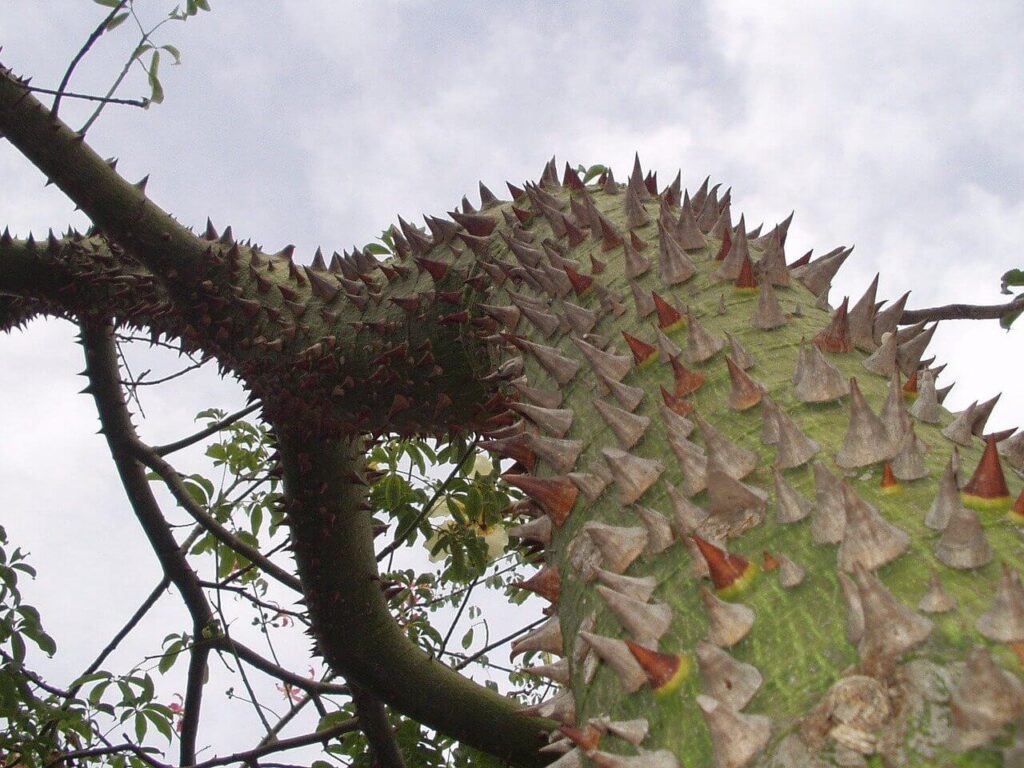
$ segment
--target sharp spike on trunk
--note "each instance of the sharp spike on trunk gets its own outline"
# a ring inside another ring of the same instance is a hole
[[[710,733],[715,761],[715,768],[745,768],[753,763],[767,745],[771,735],[771,724],[769,718],[762,715],[748,715],[740,713],[715,698],[698,694],[696,701],[701,710]]]
[[[540,543],[546,546],[551,543],[551,539],[552,525],[551,518],[545,515],[533,519],[526,523],[511,527],[506,531],[510,537],[516,537]]]
[[[737,660],[724,650],[712,644],[701,641],[696,645],[695,654],[702,681],[702,692],[706,695],[717,699],[735,711],[741,711],[750,701],[763,684],[763,677],[754,665]]]
[[[916,613],[896,598],[876,577],[857,565],[855,569],[855,575],[864,616],[864,633],[858,647],[862,670],[869,676],[883,678],[892,673],[898,661],[903,654],[924,642],[931,632],[932,622]]]
[[[745,220],[741,214],[740,221],[731,238],[729,249],[717,270],[711,274],[714,279],[733,282],[738,278],[742,269],[744,261],[749,261],[750,255],[747,237],[745,229]]]
[[[778,554],[779,568],[779,582],[782,587],[788,589],[793,588],[802,583],[806,575],[805,569],[784,555]]]
[[[729,597],[735,597],[749,587],[757,572],[756,565],[741,555],[727,552],[699,536],[691,535],[690,537],[697,546],[708,567],[708,572],[717,594]]]
[[[563,398],[561,392],[557,390],[545,390],[529,386],[525,382],[525,376],[510,382],[516,389],[520,395],[534,405],[549,409],[557,409],[562,402]]]
[[[563,638],[559,619],[557,615],[551,617],[536,629],[512,642],[510,657],[513,658],[519,654],[531,651],[538,651],[555,654],[559,656],[563,656]]]
[[[588,632],[581,632],[580,636],[587,642],[600,659],[614,671],[626,693],[634,692],[643,686],[647,681],[647,676],[623,640],[602,636]]]
[[[813,463],[815,486],[815,505],[811,525],[811,533],[812,541],[817,544],[834,544],[842,541],[846,522],[843,492],[840,482],[819,460]]]
[[[650,420],[647,416],[636,415],[601,400],[595,400],[593,404],[605,422],[611,429],[615,435],[620,446],[627,450],[635,445],[645,434],[650,424]]]
[[[561,580],[557,565],[550,565],[543,568],[528,579],[523,581],[515,582],[515,586],[534,593],[554,604],[557,603],[560,594]]]
[[[877,312],[875,316],[873,334],[876,343],[881,343],[884,335],[887,333],[896,333],[899,321],[904,311],[910,292],[908,291],[889,306]]]
[[[879,375],[889,377],[898,370],[897,361],[897,339],[895,333],[888,333],[882,336],[880,344],[870,356],[863,360],[862,364],[868,370]]]
[[[526,434],[524,438],[526,443],[534,454],[553,468],[556,473],[563,474],[573,470],[585,444],[579,440],[572,440],[560,439],[538,435]]]
[[[1012,643],[1024,641],[1024,590],[1018,573],[1003,563],[999,584],[993,602],[987,611],[978,617],[975,623],[976,629],[989,640],[1000,643]]]
[[[862,499],[849,484],[842,481],[842,490],[846,523],[842,541],[838,550],[838,564],[845,572],[853,572],[857,566],[872,571],[894,560],[910,547],[910,537],[905,531],[885,519],[877,509]]]
[[[635,189],[631,186],[627,191],[625,198],[625,220],[628,229],[635,229],[644,226],[650,223],[651,219]]]
[[[678,459],[683,475],[682,486],[683,493],[687,496],[692,496],[704,490],[707,486],[707,458],[701,447],[679,435],[669,435],[670,446]]]
[[[756,382],[734,361],[732,357],[727,355],[726,360],[731,386],[728,402],[730,408],[737,411],[747,410],[760,403],[764,392],[764,387]]]
[[[702,434],[708,457],[708,470],[719,470],[736,479],[741,479],[752,472],[758,465],[760,461],[759,455],[755,452],[737,445],[703,418],[700,414],[694,413],[693,420]]]
[[[620,574],[624,572],[634,560],[642,554],[647,545],[648,539],[647,529],[640,527],[618,527],[590,521],[585,524],[583,529],[588,537],[597,547],[607,570]]]
[[[674,520],[677,531],[680,536],[690,536],[699,529],[708,517],[708,513],[688,499],[670,484],[666,483],[666,489],[672,505]]]
[[[512,342],[516,347],[525,352],[529,352],[558,384],[565,385],[574,378],[580,367],[580,362],[562,355],[557,348],[542,345],[514,336],[507,336],[508,340]]]
[[[897,453],[892,462],[892,469],[896,478],[903,481],[912,481],[928,476],[928,471],[924,457],[924,449],[917,437],[915,429],[912,422],[898,445]]]
[[[724,334],[730,347],[730,353],[733,360],[741,369],[745,371],[755,366],[755,360],[744,348],[735,336],[727,332]]]
[[[944,530],[952,516],[962,504],[960,498],[953,458],[951,458],[939,480],[937,494],[925,518],[925,525],[934,530]]]
[[[911,421],[900,380],[899,371],[893,373],[890,378],[887,396],[880,412],[880,418],[893,445],[898,447],[902,442],[904,437],[910,429]]]
[[[918,604],[918,610],[927,613],[945,613],[954,609],[957,603],[955,598],[948,594],[943,587],[937,573],[933,572],[929,584],[928,590],[922,597]]]
[[[708,502],[709,515],[718,523],[725,524],[731,532],[739,532],[760,522],[767,505],[767,493],[744,483],[721,471],[708,469],[707,478]]]
[[[803,403],[821,403],[839,399],[847,393],[849,385],[839,370],[825,359],[820,350],[814,345],[802,344],[793,376],[794,396]]]
[[[978,406],[978,402],[974,401],[967,409],[956,414],[954,420],[942,430],[942,434],[953,442],[966,447],[970,447],[973,442],[973,433],[972,426],[975,420]]]
[[[848,319],[848,297],[845,297],[842,303],[832,316],[829,325],[815,336],[812,341],[820,350],[838,354],[852,353],[854,347],[851,338]]]
[[[692,202],[688,195],[684,195],[681,212],[676,227],[676,236],[680,247],[686,250],[693,250],[704,249],[707,245],[707,241],[697,222]]]
[[[619,593],[602,585],[597,585],[596,590],[618,622],[634,641],[642,645],[656,647],[659,639],[668,630],[672,620],[672,608],[664,603],[648,603]]]
[[[842,446],[836,455],[835,460],[837,464],[845,469],[854,469],[874,464],[892,458],[895,454],[895,448],[882,421],[871,409],[860,390],[855,378],[850,378],[851,407],[848,430]]]
[[[844,629],[845,635],[848,641],[853,644],[859,643],[864,634],[864,613],[859,590],[855,582],[843,572],[839,570],[837,577],[843,594],[846,607],[846,613]]]
[[[926,349],[939,325],[935,322],[931,327],[908,340],[899,344],[897,348],[897,365],[904,375],[909,377],[918,367]]]
[[[619,501],[623,504],[630,504],[638,500],[650,486],[654,483],[664,470],[664,465],[656,460],[637,457],[623,451],[605,447],[601,452],[608,465],[619,494]]]
[[[662,283],[669,286],[681,284],[692,278],[697,273],[697,267],[686,253],[683,247],[664,227],[659,220],[658,226],[659,236],[659,273]]]
[[[599,568],[594,571],[598,582],[608,588],[639,601],[647,602],[658,585],[657,580],[654,576],[638,577],[626,576]]]
[[[725,341],[709,333],[690,311],[688,319],[687,356],[690,363],[698,363],[707,361],[724,347]]]
[[[989,563],[993,558],[993,551],[986,537],[980,521],[975,511],[959,504],[951,516],[941,536],[935,545],[934,551],[937,559],[946,565],[956,569],[965,570],[979,568]]]
[[[770,281],[764,281],[761,285],[756,309],[751,320],[751,326],[763,330],[770,330],[784,326],[789,322],[782,310],[776,293]]]
[[[546,408],[522,403],[509,403],[509,408],[521,414],[538,426],[547,433],[560,438],[565,436],[571,427],[574,417],[573,411],[569,409]]]
[[[917,395],[909,409],[910,414],[922,422],[933,424],[938,423],[940,419],[940,410],[935,385],[934,376],[930,370],[924,370],[919,373]]]
[[[568,477],[561,476],[538,478],[527,475],[515,475],[507,473],[501,476],[506,483],[522,491],[537,503],[551,519],[556,527],[561,527],[571,512],[579,492],[577,488]]]
[[[597,313],[592,310],[581,307],[570,302],[563,301],[562,306],[566,320],[574,332],[581,336],[588,334],[594,327],[599,319]]]
[[[813,295],[818,296],[829,289],[832,280],[839,269],[848,257],[852,249],[848,250],[841,247],[809,263],[805,266],[796,268],[791,270],[791,275],[804,284]]]
[[[602,476],[592,473],[581,473],[569,472],[568,476],[584,495],[588,501],[595,501],[602,493],[610,481]]]
[[[656,311],[656,306],[650,294],[634,281],[630,281],[630,286],[633,296],[637,319],[642,320],[652,314]]]
[[[1024,708],[1024,684],[1013,674],[999,667],[985,647],[979,645],[972,648],[967,657],[967,663],[958,685],[950,697],[950,707],[952,731],[947,746],[958,753],[986,745],[1002,731],[1005,726],[1017,718]]]
[[[749,633],[754,621],[754,611],[744,604],[727,602],[717,597],[705,587],[701,587],[701,595],[709,621],[709,638],[712,643],[725,647],[731,647],[740,641]]]
[[[995,406],[999,400],[1002,394],[997,394],[996,396],[988,400],[978,404],[971,427],[973,434],[984,439],[985,437],[985,426]]]
[[[648,259],[641,255],[628,241],[624,243],[625,263],[625,275],[627,279],[633,279],[646,273],[650,268],[650,263]]]
[[[524,671],[535,676],[543,677],[564,686],[568,686],[571,680],[570,676],[568,659],[561,659],[554,663],[534,666],[525,668]]]
[[[649,555],[658,554],[669,548],[674,542],[674,537],[669,520],[658,511],[642,506],[636,506],[635,510],[648,532],[648,544],[645,553]]]
[[[656,643],[647,643],[635,642],[627,640],[626,645],[646,674],[647,681],[657,697],[665,697],[677,691],[685,678],[689,675],[691,664],[688,658],[678,655],[659,652],[648,645],[656,647]]]
[[[1011,496],[1006,482],[997,448],[997,443],[995,435],[990,435],[986,442],[986,446],[981,459],[972,477],[961,490],[961,496],[963,503],[976,509],[991,510],[1007,510],[1011,503]]]
[[[777,469],[773,469],[773,475],[776,497],[776,521],[786,524],[797,522],[806,518],[810,513],[813,505],[810,500],[804,497],[794,490]]]
[[[848,318],[850,337],[854,346],[866,352],[873,352],[877,347],[874,334],[874,323],[876,315],[876,299],[879,277],[877,273],[863,295],[849,312]]]
[[[804,465],[814,457],[820,450],[820,445],[803,433],[791,417],[783,411],[778,410],[775,420],[778,431],[778,438],[775,461],[775,466],[781,469],[791,469]]]

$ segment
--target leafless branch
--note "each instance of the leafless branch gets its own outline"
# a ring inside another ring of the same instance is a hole
[[[1013,313],[1024,310],[1024,293],[1004,304],[990,305],[953,304],[937,307],[904,311],[899,321],[903,325],[909,325],[925,321],[955,320],[968,319],[972,320],[1001,319]]]
[[[153,452],[161,457],[190,446],[222,430],[259,409],[261,404],[256,402],[191,435],[174,442],[159,446],[152,446]]]
[[[95,43],[104,33],[110,23],[123,8],[129,0],[121,0],[97,26],[71,61],[56,91],[51,92],[55,97],[51,110],[51,114],[55,119],[58,115],[59,106],[62,96],[83,98],[79,95],[64,92],[75,69]]]

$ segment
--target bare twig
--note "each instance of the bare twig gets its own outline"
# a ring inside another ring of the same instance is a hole
[[[90,35],[70,63],[56,91],[52,91],[55,97],[51,110],[51,115],[55,118],[57,117],[61,98],[65,96],[77,98],[89,98],[65,92],[65,89],[69,83],[75,69],[94,44],[104,33],[110,23],[123,8],[129,0],[121,0],[109,13]],[[44,92],[48,91],[37,89]]]
[[[465,658],[453,667],[456,671],[461,670],[478,659],[483,655],[522,634],[529,631],[546,621],[548,617],[543,617],[504,637],[489,644],[473,654]]]
[[[51,95],[58,95],[55,99],[55,106],[60,97],[71,98],[102,103],[145,108],[149,105],[149,99],[129,99],[88,94],[66,91],[55,90],[37,86],[29,85],[26,89],[33,92]]]
[[[191,435],[174,442],[159,446],[152,446],[153,452],[162,457],[192,445],[218,432],[261,408],[261,403],[256,402]]]
[[[195,764],[190,768],[212,768],[233,763],[250,761],[265,755],[289,750],[318,743],[325,743],[331,739],[346,733],[352,732],[358,728],[358,719],[351,718],[331,728],[292,738],[279,740],[273,743],[250,750],[216,758]]]
[[[966,319],[974,320],[999,319],[1024,309],[1024,293],[1004,304],[990,305],[953,304],[937,307],[904,311],[900,318],[899,323],[903,325],[909,325],[925,321],[955,320]]]

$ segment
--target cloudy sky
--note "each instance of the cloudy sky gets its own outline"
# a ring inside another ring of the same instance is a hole
[[[208,217],[274,249],[293,242],[308,259],[318,244],[331,251],[369,242],[398,215],[442,214],[483,180],[494,192],[537,176],[546,160],[610,164],[623,178],[635,153],[667,183],[679,168],[691,190],[707,175],[733,189],[734,212],[771,224],[796,210],[788,245],[789,256],[856,244],[832,294],[859,296],[875,273],[882,272],[880,298],[912,290],[910,306],[999,301],[999,276],[1024,261],[1012,238],[1024,230],[1023,6],[1014,2],[700,3],[457,3],[212,1],[213,13],[162,28],[159,39],[182,50],[183,65],[161,67],[167,102],[149,110],[109,109],[88,135],[97,152],[120,158],[119,170],[132,179],[148,174],[151,197],[186,223],[202,227]],[[129,613],[159,578],[150,559],[130,557],[143,543],[126,511],[87,397],[76,395],[81,358],[67,325],[40,323],[0,341],[0,521],[45,571],[30,594],[65,647]],[[955,409],[1004,391],[991,423],[1000,428],[1024,422],[1020,329],[1007,335],[993,323],[957,322],[940,327],[933,349],[949,366],[940,383],[958,382],[948,402]],[[0,62],[50,88],[106,9],[83,0],[51,0],[41,15],[38,0],[5,0],[0,15]],[[0,223],[19,235],[86,223],[12,148],[0,142]],[[210,405],[231,408],[240,400],[236,386],[198,375],[189,386],[148,393],[144,437],[158,443],[184,434],[195,412]],[[104,92],[136,42],[130,23],[98,43],[71,84],[76,92]],[[170,4],[139,0],[144,19],[157,20]],[[135,72],[119,96],[145,96],[145,80]],[[80,125],[89,110],[65,101],[64,118]]]

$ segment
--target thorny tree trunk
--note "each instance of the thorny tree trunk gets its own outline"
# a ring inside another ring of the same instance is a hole
[[[427,219],[429,234],[402,222],[395,257],[382,263],[359,251],[299,267],[289,250],[270,255],[226,232],[194,236],[146,199],[144,185],[128,185],[5,73],[0,82],[0,131],[93,219],[97,232],[38,241],[0,238],[0,328],[16,327],[37,314],[111,319],[209,354],[250,389],[278,437],[294,551],[320,649],[335,670],[429,726],[518,764],[629,766],[859,765],[868,757],[888,765],[996,765],[1019,755],[1013,732],[1024,704],[1018,657],[1024,641],[1024,597],[1018,529],[1024,509],[1005,479],[994,437],[981,439],[992,400],[954,417],[941,409],[935,362],[923,359],[932,328],[898,327],[906,297],[878,311],[873,284],[855,306],[828,307],[828,285],[849,250],[785,264],[786,221],[763,236],[732,220],[730,201],[705,183],[691,196],[635,168],[626,186],[608,177],[588,188],[568,168],[561,181],[550,163],[538,185],[509,186],[513,201],[500,201],[481,187],[481,207]],[[442,434],[482,431],[489,449],[518,463],[505,480],[529,496],[517,534],[546,545],[546,564],[527,585],[556,606],[550,620],[514,648],[561,657],[538,671],[566,685],[564,694],[526,715],[415,650],[391,619],[379,589],[365,491],[364,440],[388,432]],[[1003,443],[1006,461],[1020,469],[1023,444],[1015,437]]]

